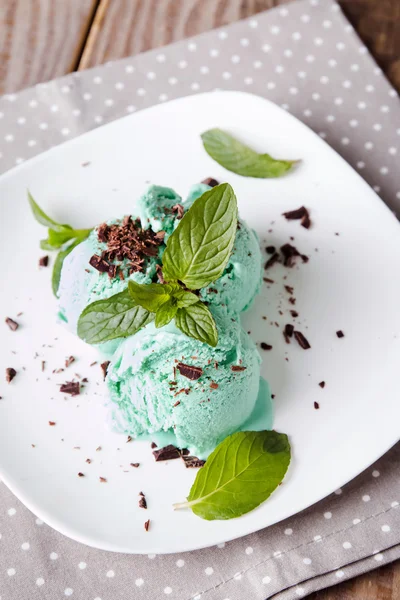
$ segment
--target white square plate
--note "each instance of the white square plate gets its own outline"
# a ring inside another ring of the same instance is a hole
[[[8,486],[34,513],[62,533],[93,547],[129,553],[168,553],[205,547],[253,532],[292,515],[318,501],[362,471],[398,441],[400,416],[398,372],[400,361],[400,280],[399,276],[400,228],[394,217],[362,179],[333,150],[303,124],[273,104],[258,97],[238,92],[217,92],[180,99],[154,107],[104,126],[39,156],[0,178],[1,219],[0,236],[2,274],[0,314],[16,318],[22,324],[16,333],[1,325],[0,367],[0,474]],[[290,435],[294,456],[287,478],[270,500],[254,511],[236,520],[205,522],[188,511],[172,511],[173,502],[185,500],[196,472],[185,469],[181,461],[155,463],[148,443],[131,442],[107,429],[103,403],[106,392],[98,365],[89,367],[98,354],[56,323],[56,304],[49,285],[50,269],[38,270],[39,242],[46,231],[32,219],[25,194],[28,187],[44,210],[57,220],[82,227],[93,226],[108,218],[134,212],[134,202],[149,182],[170,186],[185,196],[191,184],[209,176],[230,182],[238,195],[240,213],[258,233],[262,245],[282,246],[293,235],[295,245],[311,259],[289,270],[277,264],[265,274],[276,282],[265,285],[253,308],[242,320],[255,341],[273,344],[273,351],[262,352],[262,370],[275,395],[275,428]],[[212,127],[222,127],[259,150],[283,158],[303,159],[294,172],[278,180],[260,180],[238,177],[214,163],[201,146],[200,132]],[[311,342],[311,350],[303,351],[294,341],[287,346],[282,335],[283,324],[293,321],[288,310],[298,310],[297,326]],[[75,372],[90,379],[84,394],[65,400],[56,385],[71,378]],[[303,204],[310,209],[313,227],[307,231],[296,221],[288,222],[280,215]],[[71,354],[78,360],[61,374],[51,373]],[[19,372],[11,385],[4,382],[4,368],[13,367]],[[137,495],[143,489],[150,505],[146,512],[138,508]],[[284,284],[295,287],[296,307],[290,305]],[[143,522],[151,518],[150,532],[144,532]],[[130,462],[141,462],[140,469],[129,468]],[[336,330],[344,330],[345,338],[337,339]],[[108,483],[98,483],[101,475]],[[324,390],[317,384],[326,381]]]

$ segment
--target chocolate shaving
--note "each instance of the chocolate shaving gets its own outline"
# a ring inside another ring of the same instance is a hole
[[[151,448],[153,449],[158,447],[156,443],[154,442],[151,443]]]
[[[113,264],[110,264],[108,270],[108,275],[110,279],[112,279],[116,277],[117,269],[117,265]]]
[[[180,458],[182,454],[181,450],[172,445],[168,445],[160,449],[152,451],[156,462],[175,459]]]
[[[280,254],[276,253],[272,255],[265,264],[264,269],[266,270],[273,266],[275,263],[279,262],[279,255]]]
[[[41,368],[42,372],[44,372],[46,363],[43,359],[41,362]]]
[[[286,324],[284,330],[283,334],[285,338],[286,343],[290,343],[290,339],[293,335],[294,330],[294,326],[290,324]]]
[[[296,340],[302,348],[306,350],[307,349],[311,348],[311,347],[308,341],[303,334],[299,331],[295,330],[294,332],[294,336]]]
[[[67,368],[75,361],[75,357],[73,356],[69,356],[65,361],[65,367]]]
[[[289,301],[292,305],[295,305],[296,301],[297,300],[293,297],[291,297],[290,296]]]
[[[150,519],[148,519],[144,524],[144,528],[147,533],[149,531],[150,523]]]
[[[292,245],[287,243],[280,247],[282,253],[284,257],[284,265],[288,267],[292,267],[295,263],[295,258],[299,256],[300,256],[300,254],[298,250],[293,246]]]
[[[100,367],[101,367],[103,373],[103,377],[105,381],[107,375],[108,369],[110,362],[111,361],[106,361],[102,363],[101,363]]]
[[[298,312],[294,310],[290,310],[290,312],[291,316],[295,318],[298,317]]]
[[[321,381],[318,385],[323,389],[324,388],[326,384],[325,385],[325,381]]]
[[[205,463],[205,460],[200,459],[195,456],[189,456],[182,456],[182,461],[183,459],[186,468],[198,468],[202,467]]]
[[[99,477],[99,481],[103,483],[107,482],[107,479],[103,477]]]
[[[131,442],[133,438],[131,437],[133,436],[129,435],[127,437],[126,443],[127,443]]]
[[[319,403],[315,401],[314,403],[314,407],[315,409],[319,409],[320,408]]]
[[[81,472],[79,472],[78,475],[78,477],[84,477],[84,474]]]
[[[15,331],[18,329],[19,325],[17,322],[12,319],[8,317],[5,320],[5,322],[8,326],[11,331]]]
[[[156,272],[158,280],[161,284],[163,284],[165,283],[165,279],[164,279],[161,265],[156,264]]]
[[[48,422],[49,426],[55,426],[56,424],[56,422],[50,421]]]
[[[294,288],[290,286],[286,285],[284,287],[286,291],[290,294],[293,294]]]
[[[173,405],[174,408],[180,405],[181,403],[179,399],[178,401],[176,401]],[[172,390],[172,388],[169,389]]]
[[[14,379],[17,374],[17,371],[13,368],[6,368],[5,372],[6,374],[6,382],[9,383]]]
[[[268,351],[272,349],[273,348],[272,345],[268,344],[264,342],[262,342],[261,341],[260,346],[263,350]]]
[[[201,183],[203,183],[211,187],[215,187],[215,186],[219,185],[219,182],[215,179],[211,177],[208,177],[204,179]]]
[[[89,458],[87,458],[85,462],[88,464],[91,464],[92,460]]]
[[[276,250],[275,246],[267,246],[266,248],[266,252],[271,255],[275,253],[276,251]]]
[[[235,372],[240,372],[246,370],[247,367],[242,366],[238,365],[232,365],[231,368],[232,371]]]
[[[64,371],[64,368],[57,368],[59,369],[54,369],[53,372],[53,374],[58,374]]]
[[[39,260],[39,267],[47,267],[49,263],[49,256],[48,255],[41,257]]]
[[[130,466],[134,468],[138,468],[140,465],[140,463],[130,463]]]
[[[178,203],[173,206],[171,210],[173,211],[171,212],[176,212],[177,214],[177,218],[178,220],[182,219],[182,218],[184,214],[184,207],[180,204]]]
[[[203,373],[203,368],[192,365],[188,365],[181,362],[179,362],[176,366],[182,376],[194,381],[199,379]]]
[[[95,254],[91,258],[90,257],[89,264],[98,271],[102,273],[104,273],[108,272],[110,266],[108,262],[99,256]]]
[[[100,446],[96,448],[96,451],[101,451],[102,449],[102,447]]]
[[[275,281],[269,278],[265,277],[263,277],[263,280],[264,282],[272,284],[276,282]]]
[[[218,385],[216,382],[212,381],[210,384],[210,388],[213,389],[218,389],[219,386]]]
[[[147,504],[145,496],[143,492],[140,492],[139,495],[139,500],[138,504],[139,508],[146,509],[147,509]]]
[[[283,213],[283,216],[288,220],[301,220],[301,224],[304,228],[309,229],[311,222],[308,210],[302,205],[300,208],[290,211]]]
[[[344,334],[342,330],[338,330],[336,333],[337,337],[339,338],[343,338],[344,336]]]
[[[61,385],[60,388],[60,392],[70,394],[71,396],[75,396],[80,394],[80,386],[79,382],[75,382],[71,381],[72,382],[67,382]]]

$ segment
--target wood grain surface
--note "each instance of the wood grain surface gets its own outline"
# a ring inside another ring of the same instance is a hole
[[[60,76],[74,69],[79,59],[97,3],[95,0],[0,0],[0,94],[14,92],[25,87]]]
[[[244,18],[285,2],[287,0],[0,0],[0,93],[16,91],[23,87],[56,77],[76,69],[82,69],[158,47]],[[343,10],[369,49],[394,85],[400,91],[400,0],[339,0]],[[309,600],[400,600],[400,562],[381,568],[352,580],[311,595]]]

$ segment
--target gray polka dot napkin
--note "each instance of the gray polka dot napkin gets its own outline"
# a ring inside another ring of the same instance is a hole
[[[267,97],[302,119],[351,163],[393,210],[400,210],[400,174],[397,161],[400,150],[400,107],[398,98],[335,3],[329,1],[305,0],[284,6],[233,25],[164,48],[53,81],[0,99],[0,173],[47,149],[102,124],[151,105],[177,97],[218,88],[244,90]],[[30,513],[0,482],[0,600],[40,599],[109,600],[143,599],[200,600],[292,600],[400,558],[400,479],[398,475],[400,452],[399,444],[373,466],[335,494],[293,518],[249,536],[205,550],[169,556],[134,556],[108,553],[83,546],[60,535]]]

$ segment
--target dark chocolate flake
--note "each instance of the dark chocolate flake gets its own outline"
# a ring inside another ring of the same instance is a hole
[[[79,472],[78,475],[78,477],[84,477],[84,474],[81,472]]]
[[[110,266],[108,262],[99,256],[98,255],[94,255],[89,259],[89,264],[98,271],[102,273],[105,273],[109,271]]]
[[[219,182],[215,179],[211,177],[207,177],[200,183],[203,183],[211,187],[215,187],[215,186],[219,185]]]
[[[5,372],[6,374],[6,382],[9,383],[14,379],[17,374],[17,371],[13,368],[6,368]]]
[[[112,279],[116,277],[117,269],[117,265],[113,264],[110,264],[108,270],[108,275],[110,279]]]
[[[130,463],[130,466],[134,468],[138,468],[140,465],[140,463]]]
[[[325,385],[325,381],[321,381],[318,385],[323,389],[324,388],[326,384]]]
[[[186,468],[198,468],[202,467],[205,463],[205,460],[200,459],[195,456],[189,456],[182,456],[182,461],[183,459]]]
[[[8,316],[5,320],[5,322],[11,331],[15,331],[18,329],[19,325],[18,323],[9,317]]]
[[[266,248],[266,252],[271,255],[273,255],[276,251],[276,250],[275,246],[267,246]]]
[[[192,365],[188,365],[181,362],[179,362],[176,366],[176,367],[179,371],[181,375],[191,380],[198,380],[201,376],[203,373],[203,368]]]
[[[315,409],[319,409],[320,407],[319,403],[315,401],[314,403],[314,407]]]
[[[106,362],[101,363],[100,367],[101,367],[103,374],[104,381],[106,378],[108,369],[110,362],[111,361],[104,361]]]
[[[338,330],[336,333],[337,337],[339,338],[343,338],[344,336],[344,334],[342,330]]]
[[[274,253],[268,260],[265,264],[264,269],[266,270],[272,267],[275,263],[279,262],[279,255],[278,253]]]
[[[92,460],[89,458],[87,458],[85,462],[88,464],[91,464]]]
[[[150,523],[150,519],[148,519],[144,524],[144,528],[147,533],[149,531]]]
[[[260,346],[263,350],[268,351],[272,349],[273,348],[272,345],[269,344],[264,342],[262,342],[261,341]]]
[[[48,255],[41,257],[39,260],[39,267],[47,267],[49,263],[49,256]]]
[[[156,443],[154,442],[151,443],[151,448],[154,449],[158,447]]]
[[[65,367],[67,368],[75,361],[75,357],[71,355],[71,356],[68,357],[65,361]]]
[[[56,422],[52,421],[50,421],[48,422],[49,426],[55,426],[56,424]]]
[[[283,213],[283,216],[288,220],[301,220],[301,224],[304,228],[309,229],[311,222],[308,210],[302,205],[300,208],[290,211]]]
[[[175,459],[180,458],[182,454],[181,450],[172,445],[168,445],[152,452],[156,462]]]
[[[106,483],[107,481],[107,479],[103,477],[99,477],[99,481],[102,483]]]
[[[306,350],[307,349],[311,348],[311,346],[308,341],[303,334],[299,331],[295,330],[294,332],[294,336],[296,340],[302,348]]]
[[[294,288],[288,285],[285,285],[284,287],[287,292],[291,295],[293,294]]]
[[[293,318],[299,317],[298,316],[298,312],[294,310],[290,310],[290,313]]]
[[[284,329],[283,334],[285,338],[286,343],[290,343],[290,339],[293,335],[294,330],[294,326],[291,324],[286,324]]]
[[[182,219],[182,218],[184,214],[184,207],[180,204],[178,203],[172,207],[172,211],[177,213],[177,218],[178,220]]]
[[[145,496],[143,492],[140,492],[139,495],[139,499],[138,504],[139,508],[146,509],[147,509],[147,504]]]
[[[300,254],[298,250],[293,246],[291,244],[287,243],[288,244],[285,244],[280,248],[284,258],[284,265],[290,268],[291,267],[295,264],[295,258],[300,256]]]
[[[131,437],[133,436],[129,435],[127,437],[126,443],[127,443],[131,442],[133,438]]]
[[[232,365],[231,368],[232,371],[235,372],[240,372],[246,370],[247,367],[242,366],[238,365]]]
[[[70,381],[72,382],[67,382],[61,385],[60,388],[60,392],[70,394],[71,396],[75,396],[80,394],[80,386],[79,382],[78,382]]]

